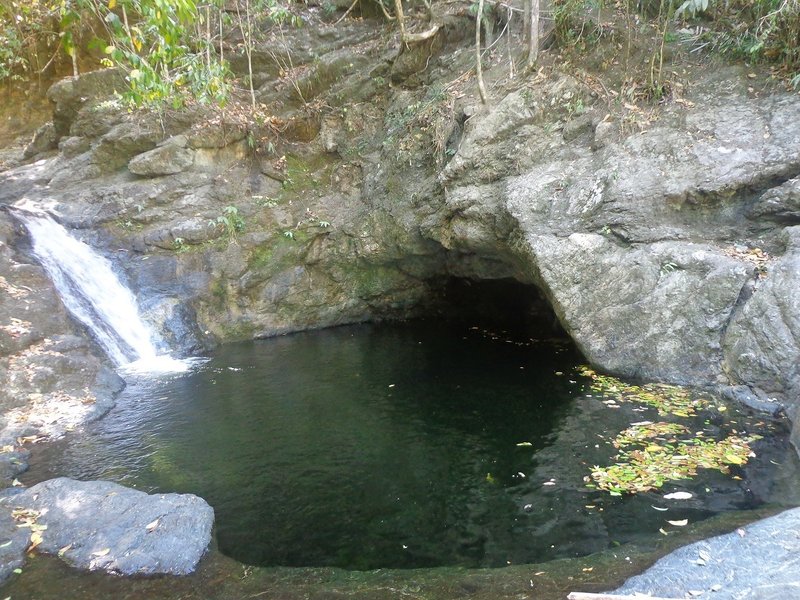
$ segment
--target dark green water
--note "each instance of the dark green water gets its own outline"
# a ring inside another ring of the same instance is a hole
[[[583,485],[592,464],[607,464],[614,451],[605,440],[635,421],[651,417],[649,410],[627,405],[612,411],[598,397],[587,397],[587,381],[574,374],[581,357],[566,344],[511,342],[462,327],[420,323],[390,326],[353,326],[224,347],[216,357],[190,374],[131,382],[110,415],[60,443],[36,450],[25,484],[57,476],[112,480],[147,491],[190,492],[203,497],[215,508],[219,548],[229,556],[251,565],[338,566],[353,569],[454,565],[501,566],[583,555],[623,543],[657,538],[666,518],[697,521],[726,510],[739,510],[771,503],[794,504],[785,490],[797,485],[797,465],[780,424],[767,424],[775,433],[736,479],[711,471],[694,481],[667,486],[663,492],[613,499]],[[693,491],[696,498],[664,513],[651,507],[664,504],[662,494],[676,489]],[[724,418],[741,429],[755,426],[752,419],[731,409]]]

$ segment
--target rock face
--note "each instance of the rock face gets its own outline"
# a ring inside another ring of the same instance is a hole
[[[761,600],[782,600],[797,596],[797,570],[800,564],[800,509],[792,509],[734,532],[685,546],[661,559],[643,574],[633,577],[613,593],[623,595],[639,594],[670,598],[697,597],[712,597],[719,600],[742,600],[751,598]]]
[[[795,236],[796,210],[797,174],[800,169],[800,103],[779,93],[755,104],[748,98],[739,72],[729,68],[696,85],[694,108],[664,111],[650,131],[613,140],[604,126],[602,145],[576,126],[549,133],[542,125],[541,107],[582,92],[570,80],[557,81],[539,97],[507,95],[492,112],[471,118],[456,153],[439,178],[447,187],[444,214],[437,215],[447,226],[433,232],[448,247],[475,248],[475,239],[512,239],[510,246],[517,259],[504,263],[529,265],[515,276],[529,277],[543,288],[566,329],[593,363],[621,375],[689,383],[729,383],[753,385],[758,396],[795,402],[798,358],[797,305],[790,288],[796,283]],[[513,218],[512,234],[494,224],[504,212]],[[726,91],[715,95],[710,86],[727,79]]]
[[[57,555],[72,566],[90,570],[103,570],[124,575],[143,574],[187,574],[193,571],[210,544],[214,516],[213,509],[202,499],[189,494],[148,494],[108,482],[100,481],[81,482],[63,477],[38,484],[20,493],[5,495],[0,502],[0,511],[5,519],[13,510],[16,517],[30,520],[34,525],[24,531],[40,533],[41,541],[36,547],[36,551]]]
[[[324,49],[324,61],[299,51],[294,60],[309,62],[296,86],[282,85],[265,61],[258,76],[258,98],[275,111],[269,130],[253,131],[234,115],[208,112],[202,106],[161,120],[146,114],[128,115],[92,94],[119,85],[119,75],[112,72],[67,80],[51,88],[59,155],[3,173],[0,201],[12,203],[24,197],[47,206],[118,264],[167,338],[189,351],[210,342],[258,337],[361,320],[413,316],[429,310],[447,277],[486,280],[510,278],[539,287],[567,331],[595,366],[622,376],[723,387],[763,408],[797,403],[800,343],[796,298],[800,163],[800,99],[784,90],[754,96],[749,73],[735,66],[694,74],[679,100],[643,110],[610,111],[612,100],[568,73],[551,70],[533,85],[510,89],[486,109],[466,93],[457,98],[417,84],[455,80],[462,72],[456,32],[432,43],[418,70],[410,53],[398,68],[368,24],[352,22],[333,28],[321,26],[292,33],[298,46]],[[299,94],[332,109],[313,117],[300,108]]]
[[[603,363],[610,370],[637,376],[686,383],[703,380],[722,383],[724,379],[721,370],[722,353],[720,343],[724,329],[743,288],[753,275],[752,267],[723,255],[713,246],[683,242],[660,242],[641,247],[621,247],[600,234],[575,233],[565,239],[552,236],[537,236],[530,241],[540,268],[541,277],[555,303],[556,309],[590,360]]]
[[[796,292],[800,283],[800,227],[795,226],[784,229],[782,240],[786,246],[783,256],[776,260],[754,295],[732,319],[725,337],[725,356],[727,369],[737,380],[747,382],[772,395],[788,393],[796,398],[800,387],[800,299]]]
[[[115,394],[125,386],[96,347],[70,319],[46,273],[28,257],[14,249],[21,237],[21,232],[6,212],[0,212],[0,377],[4,383],[0,391],[0,447],[0,480],[7,485],[15,475],[25,470],[27,453],[22,444],[25,439],[57,437],[89,420],[100,416],[113,406]]]
[[[135,156],[128,164],[128,168],[132,173],[143,176],[154,176],[175,174],[185,170],[193,164],[194,158],[194,152],[186,147],[187,141],[185,136],[177,136],[167,140],[154,149]]]

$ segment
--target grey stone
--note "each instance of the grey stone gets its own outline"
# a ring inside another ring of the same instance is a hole
[[[91,163],[99,169],[98,174],[113,172],[127,164],[136,155],[145,152],[155,147],[162,138],[163,134],[156,122],[145,117],[142,123],[131,120],[126,120],[116,125],[99,139],[99,141],[92,150]]]
[[[664,242],[633,248],[621,248],[599,234],[575,234],[565,238],[536,236],[529,239],[546,290],[562,322],[589,360],[613,372],[629,376],[689,383],[702,381],[713,382],[722,378],[720,339],[742,288],[750,276],[750,269],[706,245],[676,242]]]
[[[584,135],[588,136],[592,130],[592,119],[590,115],[586,114],[582,114],[568,121],[564,126],[562,130],[562,134],[565,141],[571,141],[576,140]]]
[[[787,249],[785,254],[768,267],[765,279],[761,281],[752,296],[732,319],[724,338],[724,347],[726,368],[737,381],[756,386],[769,394],[783,394],[800,385],[800,295],[796,294],[800,286],[800,227],[792,227],[785,230],[784,239]]]
[[[773,398],[771,400],[762,390],[753,390],[747,386],[742,385],[738,386],[722,386],[719,391],[722,396],[727,399],[739,403],[756,411],[776,416],[785,410],[784,405]]]
[[[156,148],[133,157],[128,164],[128,168],[132,173],[143,176],[156,176],[176,174],[192,166],[194,159],[194,152],[186,147],[187,140],[185,136],[176,136],[167,140]]]
[[[59,143],[59,149],[64,156],[68,158],[74,157],[88,150],[91,146],[90,140],[84,137],[76,136],[69,136],[61,139]]]
[[[631,578],[613,593],[622,595],[647,594],[659,597],[678,598],[691,597],[712,598],[719,600],[782,600],[798,597],[798,571],[800,567],[800,509],[792,509],[745,527],[737,531],[682,547],[656,562],[653,566],[642,574]]]
[[[73,121],[84,106],[93,104],[99,100],[113,95],[115,91],[122,91],[126,86],[123,73],[117,69],[100,69],[75,77],[68,77],[51,86],[47,93],[47,97],[54,103],[55,107],[53,112],[55,128],[59,136],[68,135]]]
[[[13,570],[22,567],[25,561],[25,551],[29,545],[30,529],[20,528],[10,511],[0,508],[0,582],[5,581],[12,574]],[[11,495],[17,493],[16,488],[0,492],[3,498],[0,502],[4,502]]]
[[[38,154],[56,149],[58,145],[58,138],[54,124],[49,122],[40,127],[35,133],[32,140],[26,147],[23,153],[23,158],[31,158]]]
[[[751,215],[755,218],[764,217],[785,222],[800,223],[800,177],[796,177],[776,188],[771,189],[762,195],[751,209]]]
[[[5,515],[16,509],[34,511],[35,523],[47,527],[41,531],[42,540],[36,551],[56,555],[74,567],[129,575],[138,574],[168,574],[181,575],[191,573],[209,546],[214,515],[211,507],[202,499],[190,494],[149,494],[104,481],[79,481],[58,477],[36,485],[20,493],[4,497],[0,506],[0,514]]]
[[[597,124],[594,131],[593,149],[599,149],[606,146],[612,141],[614,136],[617,131],[617,126],[611,121],[604,120]]]

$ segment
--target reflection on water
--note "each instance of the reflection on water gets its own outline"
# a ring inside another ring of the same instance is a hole
[[[606,464],[615,451],[607,440],[633,422],[655,417],[647,409],[631,406],[610,409],[588,391],[588,381],[575,374],[580,357],[570,346],[487,337],[474,330],[419,323],[399,326],[354,326],[223,347],[215,358],[190,373],[131,381],[112,414],[63,442],[44,447],[34,455],[27,484],[61,474],[84,479],[109,479],[145,490],[189,492],[202,496],[215,508],[219,549],[240,561],[260,565],[329,565],[357,569],[451,565],[496,567],[592,553],[626,541],[646,542],[660,536],[666,519],[698,521],[718,512],[753,507],[769,502],[793,504],[797,462],[780,427],[728,410],[723,424],[720,414],[699,416],[694,426],[753,428],[777,427],[776,435],[756,448],[757,458],[735,474],[739,480],[712,471],[664,490],[690,490],[695,498],[683,503],[665,503],[662,492],[616,499],[584,487],[584,479],[593,464]]]

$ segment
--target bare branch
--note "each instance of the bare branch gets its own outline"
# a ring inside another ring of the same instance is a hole
[[[442,25],[437,23],[432,25],[429,29],[423,32],[406,34],[405,41],[407,44],[420,42],[431,38],[438,32]]]
[[[358,3],[361,0],[354,0],[350,6],[347,10],[333,25],[337,25],[346,18],[355,7]]]

